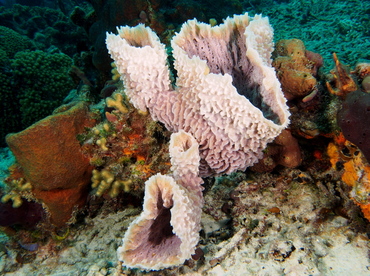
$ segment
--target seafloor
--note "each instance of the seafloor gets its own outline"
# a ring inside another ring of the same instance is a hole
[[[308,161],[302,167],[295,169],[279,168],[272,173],[238,172],[228,176],[205,179],[204,190],[205,205],[203,209],[200,248],[203,253],[181,266],[156,272],[123,269],[117,261],[116,251],[129,224],[140,212],[142,208],[107,199],[98,210],[93,209],[86,218],[80,216],[68,230],[66,237],[60,238],[64,233],[39,245],[36,251],[28,250],[4,234],[0,235],[0,274],[9,276],[30,275],[55,275],[59,276],[82,275],[96,276],[105,275],[286,275],[337,275],[355,276],[370,275],[370,251],[368,222],[348,196],[348,190],[342,182],[339,172],[321,164],[329,161],[326,155],[326,160]],[[353,67],[356,63],[370,58],[370,1],[336,1],[297,0],[293,1],[268,1],[266,5],[253,1],[247,1],[251,13],[261,13],[269,18],[275,32],[275,40],[295,38],[302,39],[308,49],[323,56],[324,60],[323,70],[327,72],[333,68],[332,53],[336,52],[341,61]],[[4,179],[8,173],[7,168],[14,160],[6,148],[1,151],[0,180]],[[309,141],[303,145],[304,151],[314,148]]]
[[[67,238],[61,242],[53,239],[40,246],[36,252],[27,251],[14,241],[6,242],[4,236],[0,266],[5,275],[89,275],[93,276],[108,275],[334,275],[369,275],[370,264],[369,257],[369,240],[366,233],[358,230],[360,226],[348,219],[329,210],[336,200],[330,193],[330,183],[323,184],[328,176],[319,176],[312,172],[312,178],[307,173],[305,179],[300,178],[302,171],[285,169],[277,175],[265,174],[259,175],[238,173],[226,178],[218,178],[207,186],[202,224],[201,238],[199,246],[205,255],[196,260],[189,260],[182,266],[155,272],[144,272],[137,270],[122,270],[117,260],[116,251],[129,224],[141,212],[140,208],[127,207],[123,210],[112,212],[113,203],[106,204],[95,218],[85,218],[84,223],[72,227]],[[232,205],[233,200],[237,202],[230,212],[224,212],[228,204]]]

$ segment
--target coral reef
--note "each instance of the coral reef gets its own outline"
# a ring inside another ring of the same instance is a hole
[[[254,164],[251,168],[251,170],[259,172],[265,172],[272,171],[277,165],[281,165],[290,168],[294,168],[300,165],[302,161],[302,156],[300,148],[297,139],[293,137],[289,130],[285,129],[278,135],[272,143],[268,144],[266,149],[264,150],[264,154],[263,158],[258,161],[258,163]]]
[[[1,100],[0,105],[1,109],[0,124],[0,147],[5,144],[4,138],[7,133],[21,130],[21,124],[22,126],[19,116],[19,105],[16,91],[13,91],[12,87],[13,79],[11,64],[11,60],[16,52],[24,50],[31,46],[31,42],[25,37],[10,29],[0,25],[0,34],[1,38],[0,47],[0,94]]]
[[[127,275],[131,276],[154,275],[246,275],[256,275],[267,272],[271,275],[280,275],[287,272],[298,275],[303,272],[329,275],[333,272],[337,275],[366,275],[369,262],[367,257],[368,247],[368,239],[365,234],[355,232],[348,219],[329,213],[318,225],[315,220],[315,215],[322,218],[323,209],[319,208],[323,195],[313,188],[311,184],[302,184],[293,189],[289,189],[289,195],[283,203],[280,214],[268,213],[267,209],[275,205],[280,196],[272,186],[257,190],[251,194],[249,190],[244,191],[242,186],[239,190],[241,202],[237,203],[240,208],[240,222],[244,221],[248,226],[253,219],[255,228],[241,227],[225,239],[224,233],[229,230],[227,226],[219,227],[219,222],[204,214],[202,216],[202,229],[208,229],[207,236],[201,235],[201,245],[204,255],[199,261],[190,260],[181,266],[156,272],[144,272],[137,269],[123,269],[117,262],[116,250],[122,239],[113,233],[122,233],[142,210],[129,206],[121,211],[115,212],[109,211],[100,213],[96,218],[86,218],[86,223],[83,227],[73,228],[64,242],[66,246],[60,252],[60,245],[54,241],[40,245],[37,251],[24,253],[16,258],[15,244],[8,245],[0,260],[0,268],[7,273],[22,275],[37,275],[41,271],[48,275],[58,274],[78,275],[82,274],[93,275]],[[217,195],[211,190],[207,192],[211,198]],[[216,209],[220,209],[223,203],[212,205]],[[25,258],[20,256],[31,256],[32,263]],[[261,195],[265,204],[261,204]],[[220,190],[225,186],[219,185]],[[306,218],[313,219],[308,222]]]
[[[370,191],[370,166],[362,154],[358,151],[357,147],[352,144],[348,141],[345,140],[340,143],[329,143],[327,151],[333,168],[342,167],[343,169],[341,176],[341,180],[351,188],[350,196],[356,205],[360,206],[365,218],[370,222],[370,199],[369,195]]]
[[[1,115],[0,124],[0,145],[5,146],[4,138],[7,133],[20,131],[35,122],[51,114],[52,110],[60,105],[71,89],[78,85],[79,79],[74,82],[69,73],[73,61],[73,63],[87,73],[89,78],[99,82],[100,76],[91,64],[91,56],[88,39],[82,28],[73,24],[67,16],[68,12],[64,14],[62,10],[48,8],[57,5],[51,1],[47,1],[47,8],[40,1],[40,6],[30,6],[11,3],[8,8],[0,7],[0,19],[1,23],[0,30],[1,37],[0,48],[0,96],[2,100],[0,104]],[[63,1],[63,6],[77,4],[69,1]],[[32,52],[23,53],[27,50]]]
[[[342,104],[337,113],[337,123],[343,133],[345,138],[355,144],[362,152],[368,161],[370,160],[370,149],[368,145],[370,141],[370,122],[369,118],[370,110],[370,94],[365,92],[366,88],[361,85],[362,91],[358,85],[358,81],[363,83],[370,70],[366,63],[359,64],[353,72],[350,72],[349,67],[343,65],[339,60],[336,54],[332,54],[335,62],[335,70],[332,70],[330,75],[327,76],[328,80],[326,83],[327,88],[331,94],[335,95],[341,100]]]
[[[0,49],[6,52],[8,58],[13,58],[15,54],[19,51],[22,51],[30,48],[32,44],[31,40],[30,40],[26,37],[21,35],[15,31],[4,26],[0,26],[0,35],[2,39],[1,38],[0,45]]]
[[[339,60],[336,54],[337,53],[333,53],[333,58],[335,62],[335,70],[331,71],[331,77],[329,77],[329,81],[326,82],[326,85],[329,92],[342,98],[345,98],[348,94],[357,90],[358,88],[356,83],[354,79],[350,76],[349,72],[349,68],[343,65]]]
[[[231,14],[237,14],[242,12],[242,5],[239,0],[230,1],[225,8],[223,1],[209,2],[186,1],[180,0],[175,1],[153,0],[126,0],[112,1],[114,0],[100,1],[94,0],[90,2],[93,8],[93,12],[83,6],[75,8],[71,15],[72,21],[77,25],[83,27],[88,35],[91,42],[94,46],[95,50],[93,54],[93,64],[103,72],[107,72],[111,61],[104,43],[107,31],[111,32],[115,30],[116,26],[126,25],[131,26],[135,26],[140,23],[144,24],[154,30],[161,38],[167,44],[177,28],[181,24],[185,21],[194,18],[206,22],[211,18],[215,18],[220,21],[224,18]]]
[[[162,128],[158,123],[153,121],[149,114],[144,114],[133,107],[121,92],[122,87],[116,87],[118,90],[105,100],[108,111],[105,112],[106,120],[95,126],[88,131],[80,135],[79,139],[82,145],[82,150],[89,159],[91,164],[94,168],[92,176],[92,187],[96,195],[101,196],[109,195],[111,197],[116,197],[122,190],[140,196],[144,190],[143,182],[156,173],[160,172],[164,174],[168,172],[170,167],[167,141],[169,140],[169,133]]]
[[[323,60],[320,55],[306,50],[306,49],[302,41],[298,39],[291,39],[287,40],[281,40],[276,44],[275,55],[277,55],[272,64],[275,68],[277,72],[277,76],[281,84],[284,95],[288,100],[291,100],[297,98],[309,97],[309,94],[317,92],[317,78],[318,70],[323,64]]]
[[[8,136],[16,152],[17,164],[0,166],[0,273],[12,275],[157,275],[367,275],[369,268],[370,174],[368,145],[368,93],[370,89],[369,23],[367,19],[370,3],[358,0],[332,2],[315,0],[270,1],[201,1],[165,0],[18,1],[35,7],[16,5],[7,10],[1,5],[9,1],[0,1],[1,36],[0,45],[0,85],[1,107],[0,135],[21,130],[26,125],[51,113],[51,104],[59,105],[66,92],[71,91],[64,101],[95,101],[61,106],[54,114],[19,133]],[[234,16],[217,25],[221,18],[248,7],[269,16],[275,31],[274,38],[301,38],[280,41],[270,60],[273,48],[271,27],[264,17]],[[104,43],[105,31],[113,31],[116,25],[133,25],[144,24],[134,28],[121,27],[118,36],[108,35],[112,56],[116,55],[112,81],[105,82],[109,77],[109,58]],[[324,76],[329,66],[321,67],[323,55],[326,64],[332,50],[352,67],[359,62],[353,71],[342,64],[334,53],[335,70]],[[65,60],[55,68],[50,60]],[[72,25],[67,16],[72,9],[71,19],[81,28]],[[92,60],[104,72],[98,74]],[[188,22],[180,29],[179,24],[194,17]],[[56,11],[44,5],[59,7]],[[159,272],[139,271],[164,269]]]
[[[64,54],[58,53],[48,53],[37,50],[33,51],[25,50],[27,51],[18,51],[12,59],[5,55],[2,56],[0,51],[0,58],[3,58],[0,63],[1,72],[0,75],[0,94],[2,98],[1,104],[2,110],[0,133],[1,144],[3,139],[7,133],[19,131],[29,126],[39,120],[51,114],[54,109],[61,105],[63,100],[74,86],[69,73],[73,60]]]
[[[173,176],[166,176],[159,174],[151,177],[145,184],[145,194],[142,214],[134,220],[128,229],[123,240],[123,244],[118,250],[118,258],[127,267],[151,270],[157,270],[182,264],[185,260],[190,258],[195,252],[195,247],[199,241],[200,221],[203,203],[202,186],[203,180],[198,177],[199,167],[199,157],[198,144],[192,136],[181,131],[171,135],[170,148]]]
[[[370,147],[369,149],[370,123],[369,119],[370,111],[370,94],[366,92],[366,84],[362,85],[369,73],[369,67],[367,63],[361,63],[357,65],[355,70],[351,72],[348,66],[344,66],[339,60],[336,54],[334,54],[335,68],[328,77],[327,89],[340,100],[341,105],[338,109],[336,121],[341,131],[337,130],[337,134],[333,142],[328,145],[327,151],[333,168],[343,168],[341,180],[350,187],[350,197],[361,209],[365,217],[370,221],[370,203],[368,195],[370,190],[369,183],[369,173]],[[361,83],[360,87],[357,83]]]
[[[366,10],[370,8],[370,3],[363,4],[360,0],[333,2],[325,2],[318,0],[294,0],[277,2],[269,1],[248,1],[253,3],[253,10],[257,13],[262,13],[266,16],[270,16],[270,21],[276,31],[275,36],[277,40],[289,38],[296,38],[304,41],[308,49],[316,53],[320,53],[325,61],[325,71],[329,70],[332,65],[330,61],[333,52],[339,53],[343,56],[342,61],[353,66],[361,59],[369,59],[370,55],[369,47],[370,43],[366,38],[370,23],[366,20],[367,16]],[[348,12],[342,14],[343,9]]]
[[[140,25],[134,28],[120,27],[119,35],[107,34],[107,47],[125,84],[125,91],[136,108],[144,111],[148,108],[153,119],[161,121],[171,131],[185,130],[193,135],[200,145],[201,165],[200,173],[204,176],[216,173],[230,173],[238,169],[243,170],[262,157],[262,151],[268,142],[270,142],[287,126],[289,113],[279,83],[271,66],[272,38],[273,33],[267,19],[257,16],[251,21],[247,14],[227,19],[224,24],[215,27],[192,20],[184,24],[181,31],[171,40],[177,73],[177,92],[171,88],[164,46],[150,29]]]
[[[26,127],[39,120],[51,114],[53,110],[62,104],[62,100],[66,97],[74,85],[68,73],[72,64],[72,60],[65,54],[51,54],[40,51],[21,51],[15,55],[11,66],[14,73],[13,89],[18,90],[18,97],[20,105],[21,119],[23,126]]]
[[[52,223],[57,226],[63,226],[70,218],[75,207],[82,207],[86,201],[92,168],[89,163],[89,159],[82,154],[81,148],[76,136],[83,131],[87,127],[92,127],[96,122],[96,115],[89,111],[86,103],[81,102],[73,106],[63,106],[53,115],[49,116],[21,132],[13,134],[9,134],[6,138],[7,143],[15,156],[18,165],[18,169],[8,181],[16,180],[22,177],[32,185],[32,191],[27,191],[26,197],[34,198],[45,204],[48,212],[50,213]]]
[[[1,24],[30,39],[34,48],[48,52],[55,51],[55,50],[60,51],[70,56],[88,49],[88,40],[82,28],[78,27],[71,22],[68,17],[59,9],[52,9],[47,7],[37,6],[32,7],[25,5],[16,4],[8,9],[0,10],[0,16]]]

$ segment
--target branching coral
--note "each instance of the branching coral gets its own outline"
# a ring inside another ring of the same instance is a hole
[[[17,208],[21,206],[22,205],[22,201],[21,197],[18,193],[10,192],[1,198],[1,202],[4,203],[9,202],[7,201],[11,201],[13,202],[12,206],[13,208]]]
[[[111,96],[113,97],[107,98],[106,103],[107,107],[111,107],[116,109],[120,111],[120,112],[124,114],[124,113],[128,113],[128,110],[126,106],[124,106],[124,97],[122,94],[116,93]]]
[[[108,189],[109,191],[109,196],[113,198],[117,196],[122,189],[125,193],[130,191],[130,186],[132,185],[133,181],[129,179],[125,181],[121,180],[115,180],[115,175],[106,169],[104,169],[100,171],[96,170],[93,170],[92,181],[92,187],[93,189],[97,189],[95,193],[98,196],[102,196]]]
[[[13,201],[13,208],[17,208],[21,206],[22,202],[22,196],[28,196],[23,194],[23,192],[32,190],[32,184],[24,178],[13,179],[11,178],[5,181],[8,185],[9,190],[10,188],[10,192],[6,194],[1,198],[1,202],[5,203],[9,201]]]

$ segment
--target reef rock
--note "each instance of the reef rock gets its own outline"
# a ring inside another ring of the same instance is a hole
[[[202,176],[232,172],[245,169],[258,161],[266,144],[272,141],[289,123],[289,112],[279,82],[271,65],[271,54],[273,50],[273,31],[266,18],[258,15],[251,20],[247,13],[226,19],[223,24],[214,27],[192,20],[184,23],[180,32],[172,40],[174,66],[177,72],[176,88],[172,87],[167,61],[166,49],[154,32],[142,25],[134,27],[122,27],[118,29],[119,35],[108,34],[106,42],[110,54],[114,60],[126,88],[125,92],[136,108],[149,111],[153,119],[161,121],[170,131],[176,132],[182,130],[190,133],[199,142],[201,162],[200,172]]]

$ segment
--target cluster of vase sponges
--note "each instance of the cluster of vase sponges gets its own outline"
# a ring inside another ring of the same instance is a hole
[[[271,54],[273,50],[273,31],[267,18],[257,15],[253,19],[246,14],[226,19],[223,24],[217,26],[201,23],[196,20],[190,20],[183,25],[180,32],[171,40],[175,68],[177,73],[176,86],[172,85],[165,46],[151,29],[142,25],[118,28],[119,35],[108,34],[106,44],[125,88],[124,92],[134,107],[143,112],[148,111],[153,119],[160,122],[172,133],[170,145],[172,175],[158,174],[149,178],[145,185],[144,205],[142,214],[132,222],[123,239],[123,244],[118,250],[118,257],[125,267],[156,270],[181,264],[194,253],[199,237],[201,209],[203,204],[202,190],[200,177],[233,172],[237,170],[244,170],[258,161],[262,156],[267,143],[271,142],[289,123],[289,113],[284,96],[272,65]]]

